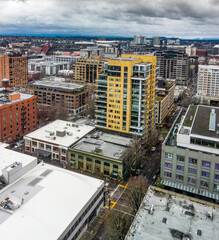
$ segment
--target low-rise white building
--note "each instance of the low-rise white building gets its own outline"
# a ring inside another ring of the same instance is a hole
[[[30,170],[24,172],[15,180],[0,190],[0,233],[1,239],[8,240],[52,240],[56,239],[63,240],[78,240],[87,228],[92,219],[96,216],[103,205],[104,181],[89,177],[49,165],[42,162],[31,166]],[[4,149],[0,147],[0,155],[4,154],[7,158],[8,162],[4,159],[4,164],[0,161],[2,166],[6,168],[10,165],[11,161],[15,161],[17,165],[26,163],[27,157],[33,163],[37,160],[27,155]],[[23,166],[18,170],[20,171],[26,166]]]
[[[60,120],[55,120],[55,121],[29,134],[24,137],[25,143],[25,152],[38,155],[55,160],[62,162],[67,162],[68,156],[68,149],[70,146],[78,141],[91,131],[95,129],[95,127],[89,125],[83,124],[78,124],[71,122]]]

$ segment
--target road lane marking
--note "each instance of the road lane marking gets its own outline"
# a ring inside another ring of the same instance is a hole
[[[112,206],[110,206],[110,209],[113,209],[116,204],[116,202],[110,201],[110,204],[112,203]],[[105,208],[109,209],[109,206],[105,206]],[[109,200],[107,200],[108,201],[109,203]]]
[[[124,186],[125,185],[119,185],[121,184],[117,185],[123,188],[127,188],[128,187],[128,183]]]

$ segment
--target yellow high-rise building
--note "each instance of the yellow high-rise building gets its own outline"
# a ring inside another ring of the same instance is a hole
[[[101,73],[96,81],[96,108],[95,112],[96,116],[96,126],[119,132],[137,135],[143,137],[148,140],[154,129],[155,123],[154,116],[155,94],[156,63],[156,56],[132,55],[122,55],[121,58],[112,59],[105,63],[104,68],[104,73]]]

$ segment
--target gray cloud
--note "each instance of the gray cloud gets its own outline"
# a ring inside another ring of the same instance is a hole
[[[185,37],[219,37],[218,25],[219,19],[219,0],[155,0],[151,1],[145,0],[124,0],[120,2],[117,0],[52,0],[0,0],[0,31],[3,33],[57,33],[82,34],[101,35],[116,35],[131,36],[136,33],[143,34],[149,36],[159,35]]]

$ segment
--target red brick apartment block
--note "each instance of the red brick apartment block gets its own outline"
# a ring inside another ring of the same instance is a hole
[[[28,133],[32,132],[33,130],[37,129],[37,97],[32,95],[25,94],[9,91],[0,88],[0,142],[5,142],[10,143],[21,138]]]

